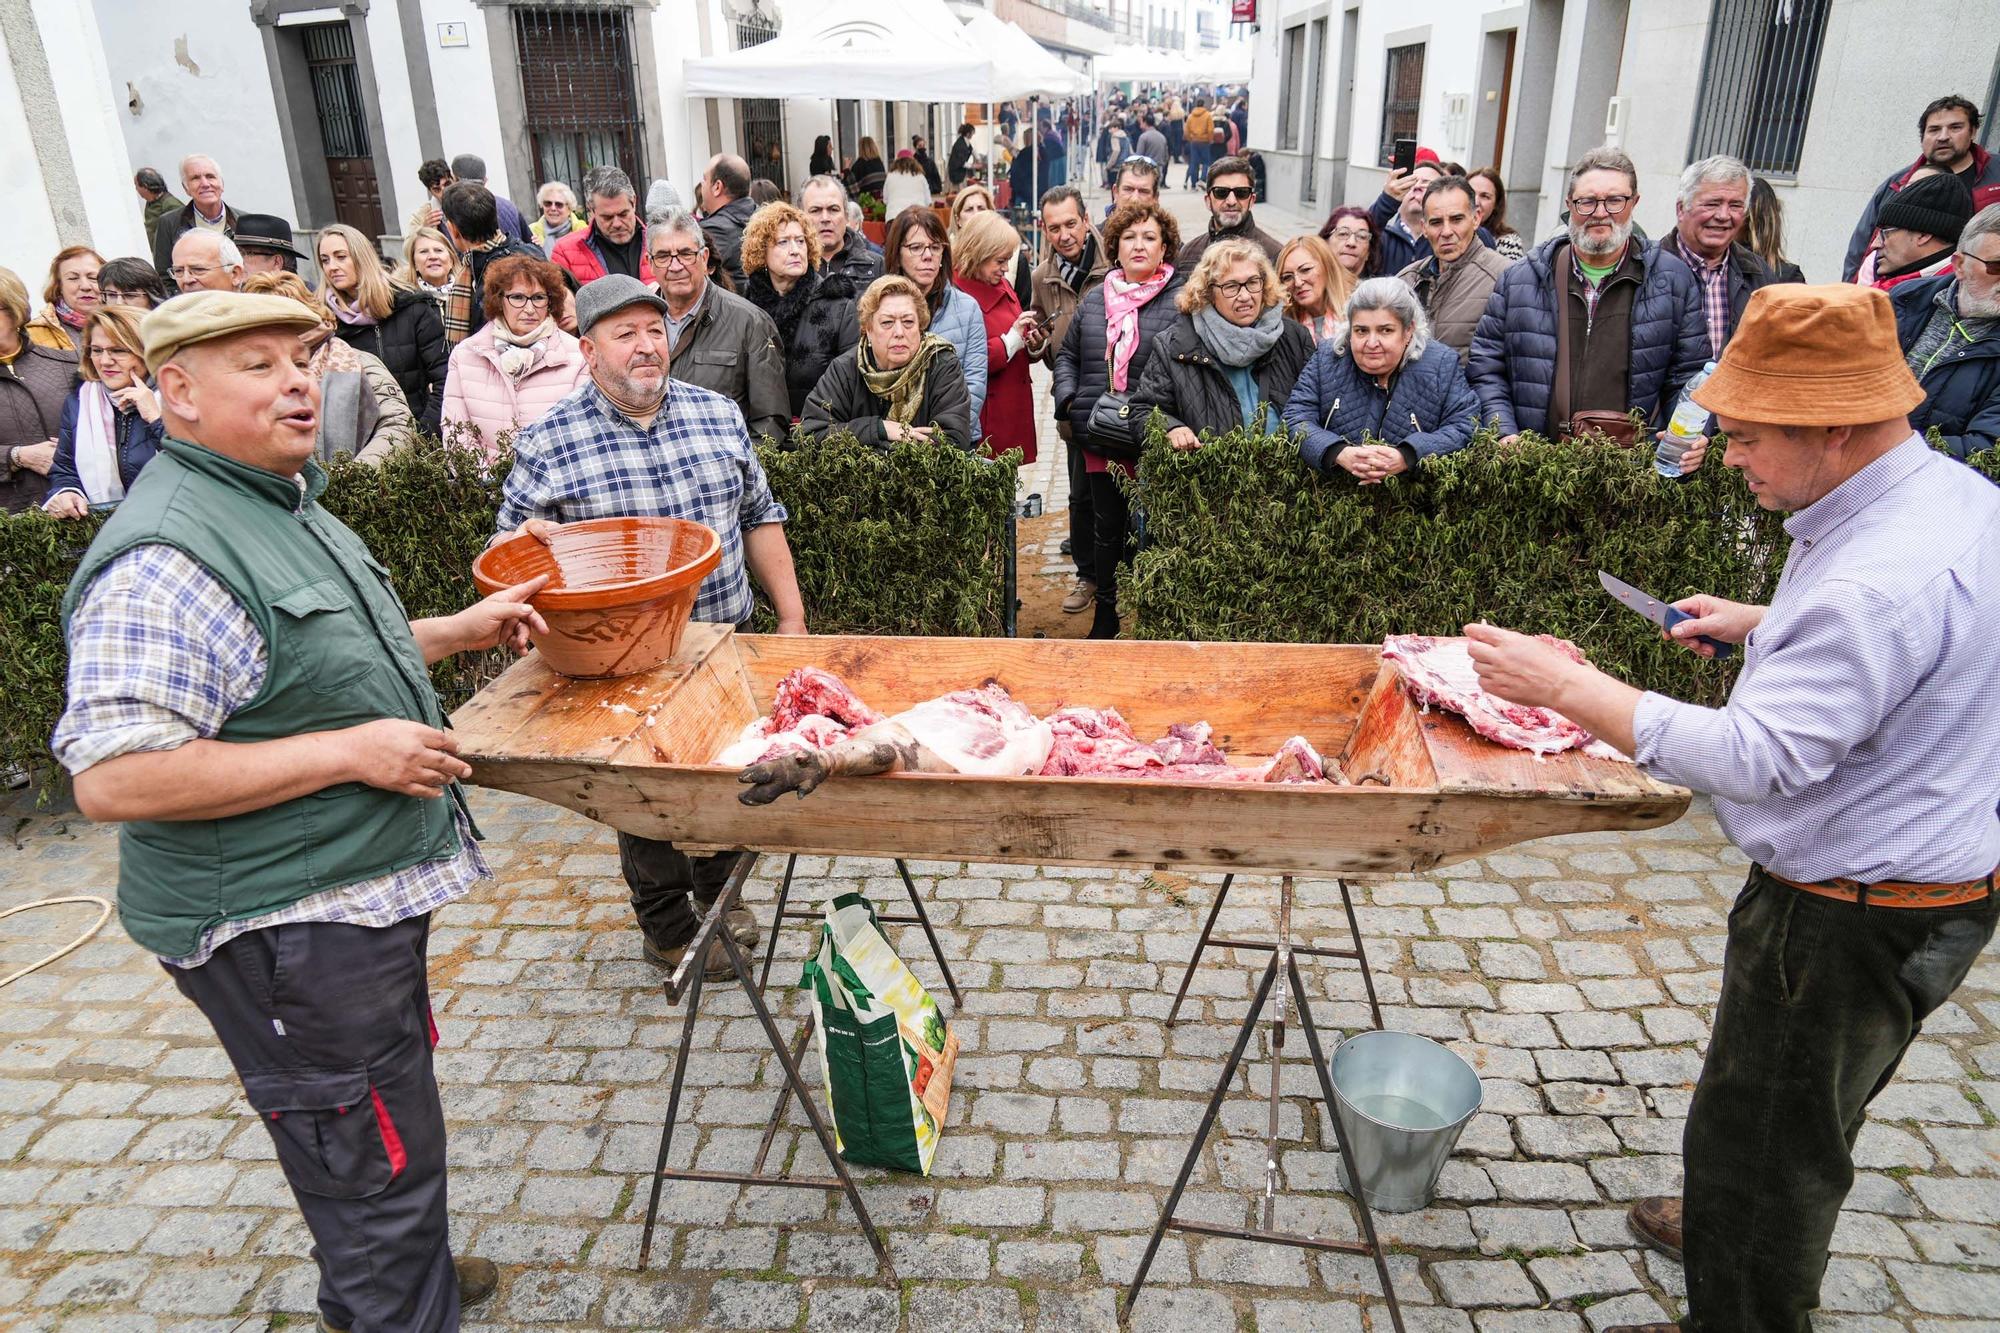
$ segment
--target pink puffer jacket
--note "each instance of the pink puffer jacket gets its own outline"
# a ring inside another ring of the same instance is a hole
[[[557,329],[542,362],[515,381],[501,370],[494,326],[491,322],[460,343],[451,353],[442,409],[440,433],[446,443],[475,444],[490,461],[500,450],[502,436],[534,422],[568,395],[588,376],[577,338]],[[476,441],[457,423],[467,423],[479,432]]]

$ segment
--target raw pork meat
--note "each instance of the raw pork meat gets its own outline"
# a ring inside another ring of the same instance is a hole
[[[994,682],[941,695],[884,720],[860,701],[835,675],[806,667],[779,682],[773,715],[753,722],[713,762],[730,766],[747,765],[740,779],[749,786],[738,798],[747,804],[767,804],[787,790],[806,795],[829,777],[902,771],[1001,776],[1159,777],[1182,781],[1310,783],[1330,780],[1320,756],[1302,737],[1292,737],[1268,763],[1236,767],[1212,741],[1208,723],[1175,724],[1157,744],[1141,743],[1117,711],[1069,705],[1043,722]],[[850,725],[846,718],[874,719]]]
[[[1382,652],[1383,659],[1395,663],[1411,696],[1424,706],[1435,705],[1463,716],[1477,733],[1501,745],[1543,755],[1596,744],[1591,734],[1560,714],[1545,708],[1516,705],[1483,689],[1470,655],[1467,638],[1406,635],[1386,638]],[[1569,641],[1542,634],[1541,639],[1580,663],[1586,660],[1582,651]]]

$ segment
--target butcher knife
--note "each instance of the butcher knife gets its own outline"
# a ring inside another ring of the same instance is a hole
[[[1600,569],[1598,576],[1603,588],[1625,606],[1657,624],[1664,630],[1670,630],[1675,624],[1695,618]],[[1733,650],[1733,645],[1705,635],[1697,635],[1695,639],[1712,647],[1716,660],[1727,658]]]

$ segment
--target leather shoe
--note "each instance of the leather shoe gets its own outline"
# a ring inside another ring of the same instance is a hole
[[[761,943],[761,933],[754,914],[748,907],[736,906],[724,914],[724,927],[740,948],[753,952]]]
[[[1628,1229],[1641,1242],[1678,1261],[1682,1261],[1683,1239],[1683,1203],[1680,1198],[1668,1196],[1649,1196],[1638,1199],[1627,1212]]]
[[[491,1296],[498,1284],[497,1267],[492,1261],[474,1256],[453,1259],[459,1288],[461,1308],[475,1305]]]
[[[1079,578],[1060,606],[1066,614],[1078,614],[1091,608],[1095,602],[1096,584],[1091,580]]]
[[[1680,1325],[1676,1323],[1667,1323],[1655,1322],[1639,1325],[1628,1325],[1616,1326],[1606,1329],[1603,1333],[1680,1333]]]
[[[645,961],[664,972],[671,973],[679,967],[692,941],[673,948],[661,949],[648,937],[642,935],[642,950]],[[736,974],[725,951],[718,940],[712,938],[703,960],[703,975],[705,980],[721,980],[731,978]]]

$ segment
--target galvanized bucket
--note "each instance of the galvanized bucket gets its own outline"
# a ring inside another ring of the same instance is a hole
[[[1360,1194],[1371,1208],[1387,1212],[1413,1212],[1429,1205],[1444,1165],[1468,1121],[1481,1107],[1482,1087],[1473,1068],[1455,1053],[1429,1039],[1402,1032],[1374,1030],[1352,1036],[1335,1049],[1330,1070],[1338,1115],[1354,1161],[1341,1160],[1342,1175],[1352,1192],[1355,1170],[1360,1177]]]

